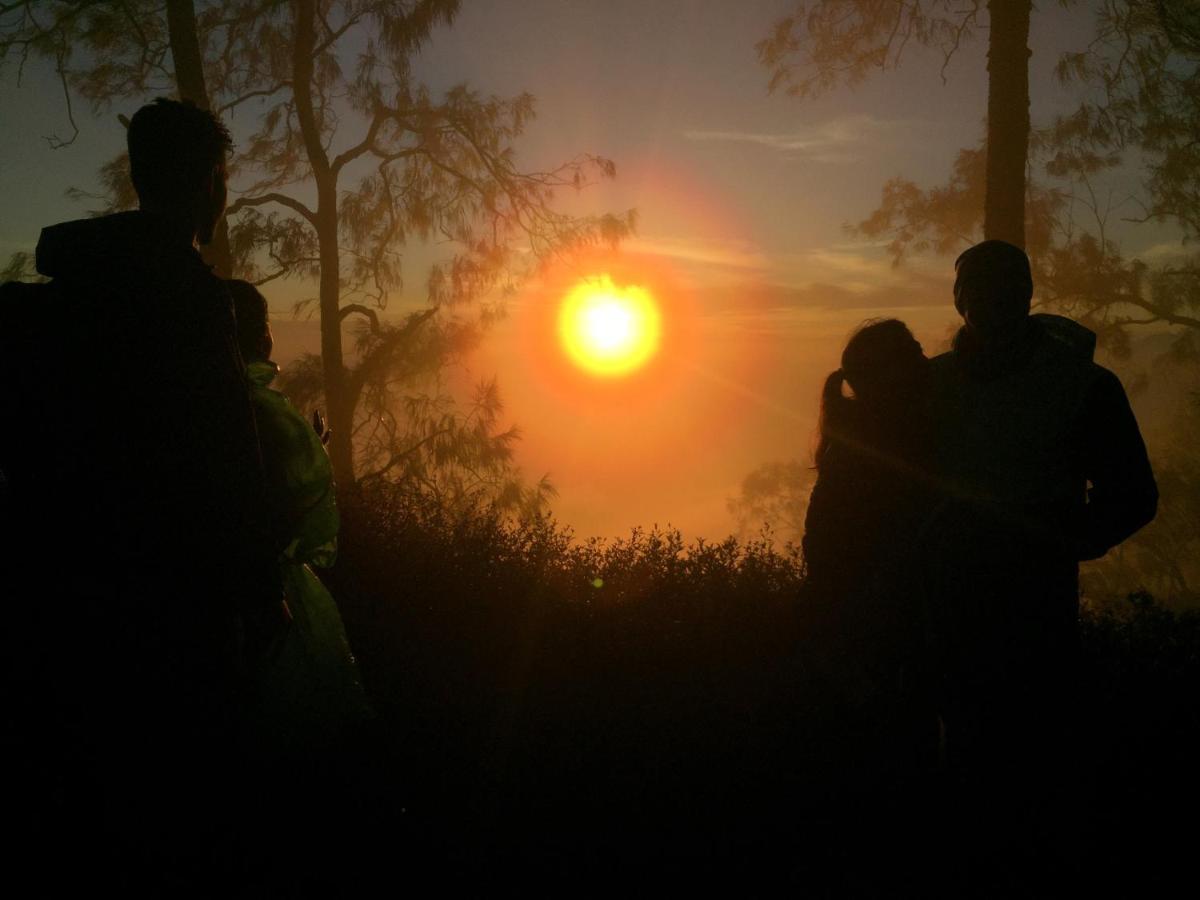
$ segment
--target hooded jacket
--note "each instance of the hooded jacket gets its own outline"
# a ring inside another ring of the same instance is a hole
[[[241,616],[279,607],[281,589],[269,532],[264,481],[247,381],[236,343],[232,305],[224,288],[192,247],[148,213],[130,212],[44,228],[37,250],[37,269],[49,284],[6,284],[0,290],[0,385],[6,409],[0,428],[0,465],[7,477],[18,540],[8,574],[23,587],[22,599],[40,611],[36,626],[82,644],[110,642],[109,659],[140,659],[148,669],[136,677],[216,678],[231,664]],[[75,646],[76,659],[95,657]]]
[[[951,351],[933,359],[935,414],[939,430],[938,470],[950,500],[975,508],[977,516],[993,519],[998,528],[1022,532],[1033,543],[1056,547],[1073,561],[1097,558],[1152,520],[1157,509],[1157,489],[1142,437],[1120,382],[1114,374],[1092,361],[1096,336],[1082,325],[1057,315],[1031,315],[1025,337],[1003,355],[988,355],[974,344],[967,329],[960,330]]]

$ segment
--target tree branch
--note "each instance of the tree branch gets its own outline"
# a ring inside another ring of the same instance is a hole
[[[244,197],[240,198],[228,207],[225,213],[227,217],[235,214],[244,208],[260,206],[272,203],[276,203],[291,209],[299,214],[315,227],[316,223],[316,214],[303,203],[289,196],[277,193],[269,193],[254,197]]]
[[[331,165],[331,169],[336,176],[345,165],[369,151],[373,146],[378,133],[382,126],[390,117],[391,111],[385,108],[380,108],[376,112],[362,141],[335,157]]]
[[[1183,326],[1193,329],[1200,330],[1200,319],[1175,313],[1160,309],[1150,302],[1134,297],[1122,298],[1130,304],[1150,313],[1159,320],[1170,324]]]
[[[251,99],[271,96],[283,89],[290,86],[291,82],[285,80],[269,88],[250,91],[235,98],[219,106],[215,111],[217,115],[221,115],[233,109],[239,105]]]
[[[387,355],[391,348],[406,340],[439,311],[435,307],[409,317],[404,326],[386,336],[380,346],[373,349],[371,355],[364,359],[350,375],[347,380],[348,403],[353,421],[353,412],[357,405],[363,389],[374,370],[371,359],[380,359]]]
[[[357,303],[344,306],[339,310],[339,321],[343,321],[349,316],[353,314],[357,314],[365,316],[370,322],[372,332],[379,332],[379,323],[378,316],[376,311],[362,304]]]

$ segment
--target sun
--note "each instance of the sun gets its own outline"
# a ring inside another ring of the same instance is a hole
[[[617,287],[608,275],[582,279],[566,296],[559,313],[559,332],[564,348],[575,363],[592,374],[611,377],[629,374],[641,367],[653,357],[658,348],[660,333],[660,316],[658,308],[649,292],[642,287],[630,285]]]

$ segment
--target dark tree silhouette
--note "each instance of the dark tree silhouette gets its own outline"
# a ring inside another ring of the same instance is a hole
[[[393,329],[377,315],[402,282],[403,249],[407,241],[436,239],[458,249],[453,257],[434,266],[427,279],[430,305],[438,308],[475,301],[512,285],[532,265],[589,242],[618,240],[632,228],[632,213],[580,219],[559,213],[551,206],[555,193],[615,175],[612,162],[585,153],[552,170],[525,172],[516,163],[514,145],[534,113],[533,97],[493,98],[459,85],[438,101],[411,76],[411,56],[428,42],[435,28],[452,22],[460,6],[457,0],[304,0],[286,4],[264,0],[211,0],[205,2],[132,0],[109,4],[13,2],[0,7],[0,61],[15,62],[19,76],[28,58],[52,60],[68,100],[76,93],[101,112],[115,102],[174,90],[203,99],[222,117],[253,109],[256,129],[232,162],[236,185],[245,185],[228,209],[232,269],[259,285],[278,278],[312,278],[319,284],[313,304],[321,320],[320,388],[332,432],[330,450],[339,484],[347,487],[361,474],[408,471],[394,461],[430,434],[430,421],[408,423],[400,389],[415,366],[402,356],[415,329],[448,329],[461,337],[465,330],[422,311]],[[373,378],[346,362],[342,330],[349,319],[361,322],[362,366]],[[131,199],[119,159],[101,172],[117,207]],[[390,453],[360,436],[383,420],[395,425]],[[441,461],[468,463],[481,458],[479,445],[462,445],[462,456]],[[461,342],[442,340],[441,347],[461,347]],[[380,360],[396,364],[387,376]]]
[[[175,81],[180,99],[190,101],[202,109],[212,109],[204,74],[203,57],[199,41],[194,0],[166,0],[166,14]],[[230,278],[234,275],[229,242],[228,221],[223,218],[217,227],[210,245],[202,249],[207,260],[221,277]]]
[[[919,252],[955,253],[982,237],[998,237],[1024,245],[1034,260],[1041,301],[1085,320],[1118,352],[1128,346],[1127,326],[1157,323],[1200,328],[1200,265],[1192,258],[1153,271],[1138,260],[1125,260],[1110,233],[1111,203],[1097,187],[1096,178],[1135,155],[1146,167],[1142,213],[1137,220],[1176,221],[1188,237],[1200,234],[1200,149],[1194,135],[1200,116],[1198,14],[1189,0],[1109,0],[1091,9],[1096,36],[1083,51],[1064,54],[1057,66],[1059,79],[1087,87],[1087,101],[1028,139],[1028,3],[994,3],[989,40],[989,110],[987,136],[981,148],[961,151],[948,184],[924,190],[904,177],[886,183],[879,208],[854,229],[865,236],[889,238],[894,260]],[[854,85],[871,72],[896,67],[910,42],[937,48],[947,61],[976,30],[982,2],[965,5],[826,0],[781,21],[757,49],[772,74],[771,86],[805,98],[841,82]],[[1027,180],[1026,171],[1041,169],[1046,176]],[[1090,221],[1077,218],[1071,210],[1082,210]]]
[[[752,540],[765,525],[786,541],[798,543],[803,533],[809,498],[816,475],[814,467],[797,460],[763,463],[743,478],[739,495],[729,500],[727,506],[736,523],[741,539]]]
[[[910,43],[936,48],[943,56],[943,79],[950,60],[981,26],[982,0],[967,3],[863,0],[822,0],[811,4],[798,3],[794,14],[777,22],[770,36],[757,45],[760,61],[771,71],[769,86],[801,98],[814,96],[841,83],[854,87],[873,72],[898,68]],[[1024,246],[1024,187],[1029,134],[1028,39],[1031,4],[1028,0],[988,0],[988,46],[987,173],[983,211],[986,236]]]
[[[988,0],[990,24],[988,57],[987,158],[986,188],[984,208],[984,235],[986,239],[1000,239],[1021,247],[1025,246],[1025,177],[1030,128],[1029,105],[1029,58],[1028,39],[1032,3],[1027,0]]]

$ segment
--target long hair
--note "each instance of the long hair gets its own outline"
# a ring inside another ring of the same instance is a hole
[[[821,467],[833,445],[838,442],[862,446],[879,438],[889,422],[903,421],[903,409],[896,408],[909,398],[905,393],[913,384],[912,376],[918,360],[924,365],[924,357],[919,345],[906,325],[897,318],[867,320],[851,335],[842,354],[842,366],[827,377],[822,388],[818,440],[814,456],[816,468]],[[853,397],[845,394],[846,385],[853,391]]]
[[[820,469],[829,451],[835,435],[844,435],[851,429],[850,422],[854,414],[854,400],[844,395],[845,377],[844,369],[839,368],[828,375],[824,383],[821,394],[818,440],[814,456],[815,467]]]

